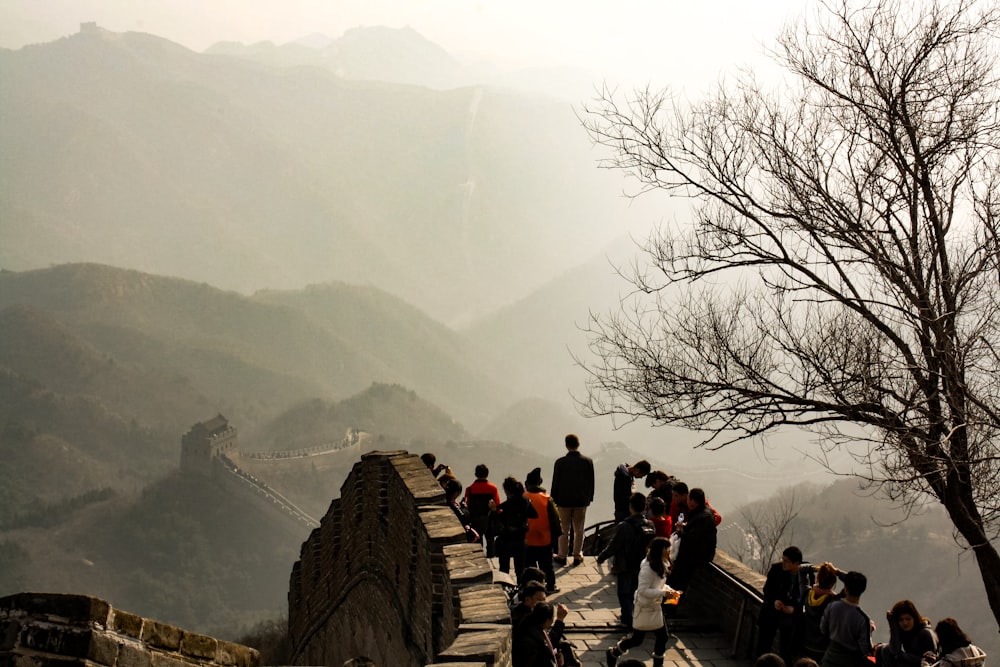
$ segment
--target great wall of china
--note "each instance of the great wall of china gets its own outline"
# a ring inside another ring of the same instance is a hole
[[[226,454],[237,451],[236,430],[221,416],[193,426],[182,440],[181,469],[218,480],[244,497],[252,497],[289,519],[313,527],[289,576],[288,628],[293,664],[338,667],[349,663],[385,667],[510,667],[511,636],[505,592],[494,581],[493,567],[479,546],[466,544],[464,531],[446,504],[443,491],[417,456],[404,451],[376,452],[361,455],[323,519],[317,521],[260,480],[238,468]],[[114,609],[108,602],[85,596],[23,593],[0,599],[0,665],[51,667],[258,667],[259,655],[253,650]],[[763,579],[721,552],[712,567],[699,574],[688,591],[690,611],[724,635],[725,649],[712,648],[713,664],[745,665],[753,641]],[[352,447],[361,435],[354,430],[332,448]],[[603,642],[604,635],[587,625],[587,636]],[[604,630],[608,637],[619,631],[613,622]],[[688,662],[699,658],[693,650],[680,658]],[[318,447],[295,454],[306,457],[320,452]]]

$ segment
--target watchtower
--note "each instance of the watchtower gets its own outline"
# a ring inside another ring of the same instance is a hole
[[[182,472],[199,474],[207,476],[212,475],[212,463],[213,459],[237,445],[237,431],[221,413],[206,421],[194,424],[182,438],[181,468]]]

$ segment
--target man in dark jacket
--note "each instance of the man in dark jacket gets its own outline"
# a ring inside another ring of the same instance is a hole
[[[619,523],[614,537],[607,547],[598,555],[597,560],[599,564],[609,559],[614,558],[612,571],[617,577],[617,595],[620,607],[622,625],[631,629],[634,603],[634,595],[638,585],[639,570],[648,545],[655,535],[655,528],[652,522],[644,517],[646,499],[642,493],[633,493],[629,500],[630,514],[626,519]]]
[[[630,511],[629,506],[630,498],[634,490],[635,479],[644,477],[650,472],[651,466],[647,461],[642,460],[632,465],[623,463],[616,468],[614,475],[613,497],[614,503],[614,517],[616,522],[621,522],[629,516]]]
[[[714,515],[706,508],[704,491],[699,488],[692,488],[688,495],[688,511],[685,517],[685,521],[678,530],[680,534],[680,544],[677,557],[673,563],[667,582],[675,590],[685,590],[696,570],[714,560],[717,542],[717,529]]]
[[[763,591],[763,601],[758,620],[758,636],[757,655],[772,652],[775,637],[780,631],[780,645],[779,654],[788,664],[799,657],[802,651],[802,622],[804,618],[803,611],[809,583],[800,570],[803,563],[803,554],[797,546],[789,546],[782,553],[781,561],[771,565],[767,573]]]
[[[574,566],[582,564],[583,560],[582,551],[586,512],[594,497],[595,476],[593,461],[579,452],[579,438],[574,434],[565,435],[566,454],[555,462],[552,476],[551,495],[558,508],[562,532],[558,542],[558,553],[553,562],[561,565],[566,565],[569,547],[569,533],[573,532],[573,546]]]

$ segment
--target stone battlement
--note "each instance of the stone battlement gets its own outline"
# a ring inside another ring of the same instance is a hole
[[[259,667],[259,653],[254,649],[195,633],[116,609],[101,599],[80,595],[20,593],[0,599],[0,664],[24,667],[71,667],[75,665],[90,667]]]
[[[509,665],[511,648],[510,621],[504,592],[492,583],[492,568],[480,546],[466,544],[464,530],[446,503],[443,490],[417,456],[400,451],[369,453],[356,464],[320,524],[302,546],[300,558],[291,571],[289,599],[289,627],[293,664],[339,665],[352,658],[367,657],[379,665],[422,667],[436,661],[484,666]]]

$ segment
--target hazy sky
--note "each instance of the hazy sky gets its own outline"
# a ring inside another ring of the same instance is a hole
[[[643,81],[692,88],[740,64],[759,65],[762,42],[769,43],[777,29],[789,18],[794,18],[808,4],[793,0],[713,0],[706,2],[682,2],[678,0],[629,0],[621,3],[585,0],[0,0],[0,47],[17,48],[27,43],[49,41],[77,31],[80,21],[94,21],[112,31],[137,30],[157,34],[199,51],[220,40],[251,42],[266,40],[282,43],[316,32],[335,38],[351,27],[381,25],[397,28],[408,25],[456,55],[518,65],[575,65],[589,68],[600,76],[631,83]]]

